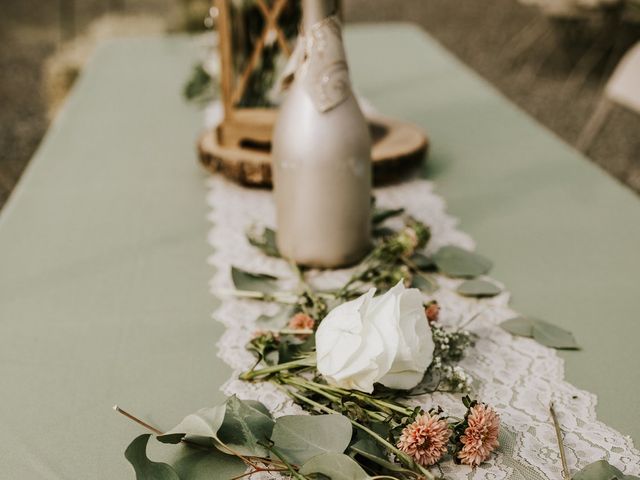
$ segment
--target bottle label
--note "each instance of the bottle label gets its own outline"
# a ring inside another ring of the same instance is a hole
[[[305,58],[299,72],[304,85],[316,108],[321,112],[326,112],[334,108],[346,100],[352,93],[346,57],[342,41],[340,20],[332,15],[315,24],[306,35],[304,40],[305,46]]]

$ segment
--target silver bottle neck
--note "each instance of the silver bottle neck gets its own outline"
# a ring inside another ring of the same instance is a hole
[[[308,31],[315,24],[336,13],[336,0],[302,0],[303,12],[303,30]]]

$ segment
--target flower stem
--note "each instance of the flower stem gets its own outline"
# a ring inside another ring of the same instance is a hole
[[[296,296],[287,292],[276,292],[266,293],[248,290],[226,289],[216,289],[213,294],[258,300],[268,302],[273,302],[291,305],[295,305],[298,304],[298,300]]]
[[[305,379],[305,383],[323,388],[330,391],[338,393],[342,395],[347,395],[352,396],[371,404],[375,406],[387,408],[401,414],[408,416],[413,413],[413,409],[399,404],[382,399],[377,398],[363,392],[347,390],[342,388],[329,385],[326,385],[311,381]]]
[[[296,329],[284,328],[286,329],[274,330],[273,331],[274,333],[278,333],[284,335],[310,335],[314,333],[315,332],[311,329]]]
[[[346,390],[342,388],[318,383],[310,380],[302,380],[304,384],[303,386],[318,393],[318,389],[338,394],[338,395],[354,397],[371,405],[378,408],[391,410],[406,416],[410,416],[413,412],[413,409],[381,399],[376,398],[362,392]]]
[[[340,402],[342,399],[328,392],[324,385],[302,380],[300,381],[295,380],[291,377],[280,377],[280,381],[290,385],[294,386],[300,390],[310,390],[324,397],[333,402]],[[379,412],[363,409],[370,418],[379,421],[384,421],[386,417]]]
[[[300,359],[271,366],[256,370],[251,370],[243,373],[238,377],[242,380],[248,381],[256,378],[285,370],[290,370],[296,368],[314,366],[315,364],[315,359],[312,355]]]

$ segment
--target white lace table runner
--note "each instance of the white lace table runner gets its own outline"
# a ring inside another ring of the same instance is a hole
[[[480,400],[493,405],[500,414],[503,430],[499,455],[475,469],[446,462],[442,465],[445,477],[495,480],[513,478],[556,480],[562,478],[560,458],[548,409],[551,401],[555,402],[563,429],[570,470],[575,472],[592,462],[604,458],[627,474],[640,475],[640,452],[634,448],[632,440],[597,420],[595,410],[597,396],[576,388],[565,381],[563,363],[554,350],[540,345],[531,339],[513,337],[498,327],[499,323],[517,314],[509,308],[509,293],[505,292],[494,298],[478,300],[461,297],[455,290],[460,281],[438,276],[440,288],[433,296],[442,306],[442,324],[455,325],[480,313],[468,328],[478,335],[478,341],[460,365],[474,378],[473,393]],[[274,208],[271,191],[244,188],[217,177],[208,179],[211,228],[209,242],[214,251],[209,260],[216,270],[211,282],[212,291],[233,288],[230,271],[232,265],[247,270],[291,278],[292,274],[286,261],[265,256],[246,241],[245,232],[251,223],[275,227]],[[219,355],[235,372],[222,388],[225,394],[262,401],[276,416],[302,413],[301,409],[269,383],[248,383],[237,380],[237,375],[253,365],[255,357],[244,348],[256,329],[255,321],[262,314],[274,314],[278,306],[226,297],[214,313],[214,317],[225,325],[226,331],[218,343]],[[413,180],[402,184],[376,189],[377,204],[386,208],[403,207],[412,215],[430,226],[433,233],[426,252],[431,252],[448,243],[473,250],[474,240],[457,228],[457,220],[446,213],[444,200],[433,192],[433,183],[423,180]],[[439,404],[450,414],[462,414],[462,407],[458,395],[438,393],[413,399],[426,408]],[[347,270],[320,273],[322,282],[338,282],[349,274]]]

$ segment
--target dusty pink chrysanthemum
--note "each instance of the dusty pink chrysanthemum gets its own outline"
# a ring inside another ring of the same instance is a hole
[[[480,464],[489,458],[490,454],[499,446],[498,438],[499,428],[499,417],[492,407],[479,403],[471,407],[467,419],[468,425],[460,439],[462,447],[458,454],[458,458],[460,462],[474,467]]]
[[[451,432],[446,421],[428,413],[424,413],[416,418],[414,422],[403,429],[397,445],[400,450],[409,455],[418,463],[423,466],[429,466],[434,464],[446,453],[449,439]]]
[[[302,313],[298,313],[291,318],[289,322],[288,327],[293,330],[310,330],[314,328],[315,322],[313,318],[306,314]]]

